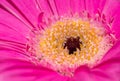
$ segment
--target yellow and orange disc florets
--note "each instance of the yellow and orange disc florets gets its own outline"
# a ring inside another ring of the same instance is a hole
[[[103,56],[110,48],[112,45],[112,43],[108,40],[111,40],[112,37],[110,35],[106,34],[106,30],[100,25],[96,25],[91,23],[91,22],[79,19],[62,19],[53,24],[49,27],[45,29],[46,30],[41,32],[42,34],[39,38],[39,43],[37,47],[37,56],[41,56],[39,57],[42,58],[40,61],[50,65],[50,67],[60,72],[66,71],[70,72],[68,70],[68,67],[73,73],[75,69],[79,66],[85,64],[89,65],[90,67],[96,64],[96,62],[100,62],[99,61]]]

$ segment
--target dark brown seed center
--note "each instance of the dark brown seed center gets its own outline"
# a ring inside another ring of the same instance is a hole
[[[64,44],[64,48],[66,48],[66,46],[69,52],[69,54],[73,54],[77,49],[77,47],[80,51],[81,50],[80,45],[81,44],[83,43],[80,41],[80,37],[75,37],[77,38],[69,37],[71,38],[67,38],[66,42]]]

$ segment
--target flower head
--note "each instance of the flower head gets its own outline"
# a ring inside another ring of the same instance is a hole
[[[119,51],[120,45],[120,35],[119,31],[120,25],[120,21],[119,23],[120,18],[119,14],[120,2],[119,0],[97,0],[99,1],[93,0],[70,0],[66,1],[60,0],[30,0],[32,1],[27,0],[23,1],[24,0],[1,0],[0,3],[0,32],[0,49],[1,56],[0,63],[1,67],[0,72],[0,81],[9,81],[10,79],[13,81],[71,81],[81,81],[79,80],[86,81],[119,81],[120,69],[120,55]]]

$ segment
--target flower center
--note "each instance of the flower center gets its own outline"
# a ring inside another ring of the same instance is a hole
[[[91,67],[98,63],[99,61],[110,48],[112,47],[113,43],[111,42],[112,38],[106,31],[104,27],[101,26],[103,25],[97,24],[97,25],[92,23],[89,21],[87,21],[79,19],[62,19],[54,23],[49,27],[45,28],[45,30],[41,32],[40,36],[38,36],[39,42],[39,44],[37,44],[36,55],[36,57],[38,57],[41,64],[48,67],[60,72],[60,73],[68,75],[67,74],[67,73],[69,74],[74,72],[76,68],[80,66],[81,65],[86,64]]]
[[[67,38],[67,40],[64,44],[64,48],[66,48],[66,46],[69,52],[69,54],[73,54],[77,49],[77,47],[80,51],[81,50],[80,45],[81,44],[83,43],[79,41],[80,39],[80,37],[75,38],[71,37],[69,38]]]

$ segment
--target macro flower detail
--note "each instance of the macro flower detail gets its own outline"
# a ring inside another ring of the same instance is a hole
[[[108,50],[112,47],[114,39],[108,34],[105,33],[107,33],[103,27],[99,26],[92,25],[91,26],[92,22],[85,21],[81,19],[81,20],[74,17],[75,18],[74,20],[64,19],[61,20],[57,22],[52,26],[45,29],[40,37],[38,37],[40,41],[40,44],[37,42],[36,46],[33,48],[38,47],[36,50],[37,53],[36,57],[40,56],[39,57],[40,61],[41,61],[45,62],[41,64],[45,64],[46,61],[46,67],[48,66],[47,64],[49,64],[49,68],[50,67],[61,72],[62,73],[66,74],[70,74],[71,73],[66,73],[66,71],[69,72],[74,73],[74,70],[81,65],[86,64],[87,64],[91,67],[97,63],[97,61],[101,59]],[[38,51],[39,49],[39,53]]]
[[[119,17],[120,11],[119,12],[120,4],[119,0],[67,0],[66,1],[62,0],[6,0],[1,0],[0,3],[0,62],[0,81],[10,81],[8,80],[15,81],[120,81],[120,50],[119,52],[120,46],[120,16]]]

